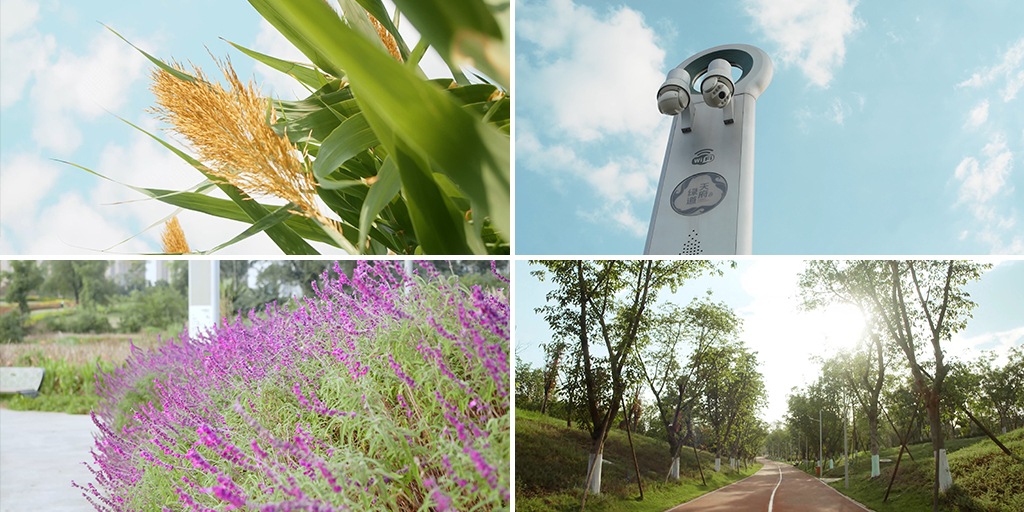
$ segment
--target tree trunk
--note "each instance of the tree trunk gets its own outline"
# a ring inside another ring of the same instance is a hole
[[[952,484],[952,478],[949,472],[944,443],[945,439],[943,433],[939,397],[934,391],[928,390],[927,405],[935,465],[935,480],[933,486],[933,512],[938,512],[938,496],[940,491],[945,492]]]

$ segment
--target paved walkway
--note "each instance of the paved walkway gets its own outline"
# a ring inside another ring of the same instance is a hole
[[[97,430],[88,415],[72,415],[57,413],[0,409],[0,512],[46,511],[57,512],[82,512],[95,510],[82,495],[82,491],[71,486],[72,480],[83,485],[94,481],[90,472],[81,462],[92,461],[90,451],[94,444],[93,435]]]
[[[862,512],[869,510],[853,501],[809,475],[787,464],[783,464],[764,459],[757,459],[766,465],[751,477],[704,495],[681,505],[671,508],[668,512],[725,512],[729,511],[746,512]]]

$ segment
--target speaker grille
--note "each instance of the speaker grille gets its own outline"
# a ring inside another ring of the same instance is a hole
[[[698,255],[703,254],[700,241],[696,230],[691,230],[686,242],[682,245],[682,250],[677,254],[682,255]]]

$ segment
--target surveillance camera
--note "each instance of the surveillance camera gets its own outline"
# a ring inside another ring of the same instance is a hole
[[[690,76],[686,71],[680,68],[675,68],[669,71],[666,80],[660,88],[657,95],[659,111],[663,114],[673,116],[677,115],[688,107],[690,102],[689,88],[690,84]]]
[[[717,108],[723,108],[731,101],[734,91],[734,85],[731,78],[731,65],[725,59],[715,59],[710,64],[706,75],[701,85],[701,89],[704,100],[709,106]]]

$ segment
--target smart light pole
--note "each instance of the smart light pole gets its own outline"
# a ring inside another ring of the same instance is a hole
[[[215,327],[219,317],[219,300],[220,296],[219,283],[219,260],[189,260],[188,267],[189,295],[188,330],[189,336],[194,339],[203,331]]]
[[[691,57],[669,72],[665,82],[658,91],[658,107],[663,114],[673,116],[672,129],[656,196],[644,252],[650,254],[692,255],[709,254],[751,254],[752,248],[755,102],[772,80],[773,70],[772,62],[764,51],[750,45],[725,45],[706,50]],[[732,77],[732,67],[739,68],[743,73],[734,83]]]

